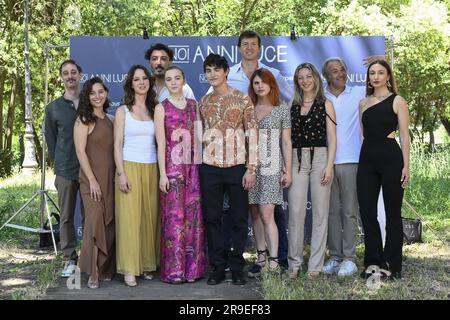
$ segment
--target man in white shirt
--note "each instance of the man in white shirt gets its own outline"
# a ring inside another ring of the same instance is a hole
[[[330,260],[323,266],[323,272],[329,274],[336,273],[340,276],[351,276],[358,270],[355,263],[356,258],[357,226],[358,205],[356,187],[356,178],[360,152],[362,141],[359,117],[359,101],[365,97],[365,86],[359,86],[350,87],[346,85],[347,79],[347,66],[341,58],[334,57],[326,60],[323,64],[322,73],[328,84],[325,92],[326,98],[333,103],[336,113],[337,146],[334,170],[335,176],[332,184],[328,225],[328,246],[330,253]]]
[[[172,49],[166,45],[161,43],[156,43],[147,50],[145,54],[145,59],[149,61],[149,65],[152,73],[155,78],[155,84],[153,89],[155,90],[158,101],[161,102],[166,99],[169,95],[169,90],[165,87],[164,76],[165,72],[170,65],[171,67],[172,63],[174,54]],[[190,86],[186,83],[183,87],[183,95],[187,98],[195,100],[195,96]]]
[[[264,68],[268,69],[273,74],[277,81],[283,101],[286,105],[293,97],[293,90],[278,69],[270,67],[258,61],[258,57],[261,51],[261,38],[257,33],[251,30],[248,30],[241,33],[238,40],[238,48],[241,55],[241,62],[231,67],[228,77],[227,82],[230,86],[235,88],[247,94],[248,94],[249,82],[250,77],[257,69]]]

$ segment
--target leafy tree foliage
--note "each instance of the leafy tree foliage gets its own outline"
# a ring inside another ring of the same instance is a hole
[[[252,29],[263,35],[288,35],[293,25],[298,35],[383,35],[394,40],[394,69],[401,93],[409,103],[412,123],[411,128],[413,137],[423,140],[425,131],[431,134],[442,122],[450,136],[449,72],[450,38],[449,16],[450,0],[314,0],[157,0],[29,0],[29,17],[30,61],[32,84],[33,123],[38,138],[43,117],[45,73],[44,45],[68,45],[71,35],[113,36],[126,36],[141,35],[144,27],[148,29],[150,35],[177,36],[198,36],[237,35],[245,29]],[[0,0],[0,150],[10,151],[15,148],[13,136],[23,136],[24,126],[24,1]],[[68,48],[51,48],[49,52],[49,101],[63,93],[57,72],[60,62],[69,56]],[[78,7],[80,15],[78,20],[75,11],[68,8]],[[15,152],[4,152],[2,157],[11,156]]]

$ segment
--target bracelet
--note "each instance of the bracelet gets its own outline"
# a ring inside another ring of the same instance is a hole
[[[250,164],[252,165],[248,165],[247,169],[249,174],[254,175],[256,175],[257,167],[255,164]]]
[[[116,172],[117,176],[121,177],[120,176],[124,173],[122,172]]]

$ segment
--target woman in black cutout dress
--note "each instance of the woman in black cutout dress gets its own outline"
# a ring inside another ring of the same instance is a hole
[[[409,153],[410,147],[408,106],[405,100],[397,94],[396,84],[389,64],[383,60],[378,60],[371,63],[368,68],[366,82],[366,98],[360,101],[360,114],[364,139],[361,151],[357,176],[357,189],[360,212],[364,230],[365,250],[364,261],[365,271],[360,275],[364,278],[368,277],[379,268],[381,273],[381,277],[390,279],[401,278],[402,264],[402,252],[403,238],[401,212],[403,193],[409,179]],[[385,247],[383,248],[380,229],[377,219],[377,203],[380,187],[382,187],[386,216],[386,238]],[[399,128],[401,149],[395,139],[395,131]]]

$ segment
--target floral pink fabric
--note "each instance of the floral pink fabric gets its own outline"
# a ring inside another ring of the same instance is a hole
[[[182,110],[175,107],[166,99],[162,103],[165,110],[166,160],[166,173],[170,183],[170,189],[167,194],[160,192],[161,234],[161,246],[160,279],[165,282],[174,282],[193,281],[204,276],[206,267],[206,255],[205,235],[201,205],[201,197],[198,165],[194,163],[194,143],[188,144],[183,143],[182,140],[192,137],[192,142],[194,135],[194,123],[196,119],[196,100],[187,99],[186,108]],[[191,153],[189,157],[192,161],[187,162],[178,160],[186,159],[186,155],[179,154],[186,151]],[[191,149],[180,148],[180,145],[188,145]],[[178,137],[174,142],[172,137]],[[176,134],[180,131],[184,134]]]

